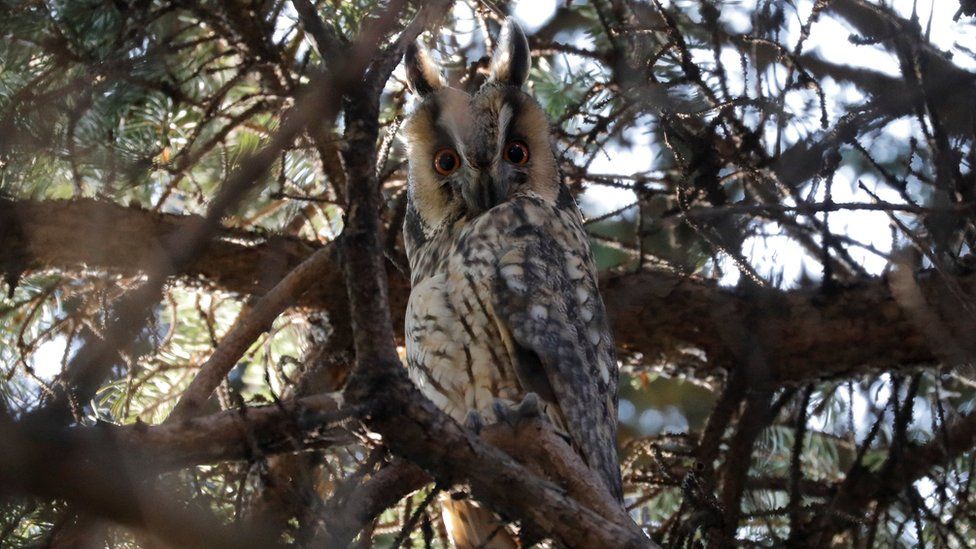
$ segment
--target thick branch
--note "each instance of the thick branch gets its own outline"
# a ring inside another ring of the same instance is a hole
[[[506,454],[463,429],[425,398],[409,380],[398,363],[368,369],[349,382],[357,384],[356,390],[366,394],[381,391],[385,398],[366,420],[370,428],[383,436],[384,442],[394,453],[418,464],[443,485],[448,486],[463,482],[469,483],[474,498],[512,517],[524,520],[538,531],[546,532],[560,542],[573,547],[654,547],[649,539],[634,534],[630,524],[625,526],[609,520],[570,497],[565,490],[550,482],[537,477]]]
[[[570,497],[588,507],[615,524],[633,526],[635,536],[642,535],[625,511],[611,494],[603,482],[582,460],[577,452],[545,421],[535,420],[520,422],[514,429],[503,422],[488,427],[481,434],[482,438],[512,456],[536,475],[561,485]]]
[[[295,0],[292,2],[302,24],[305,29],[313,38],[321,56],[330,60],[340,53],[340,44],[338,38],[334,32],[327,27],[325,23],[319,15],[313,3],[309,0]]]
[[[101,425],[68,429],[65,433],[76,446],[84,449],[90,459],[96,459],[102,448],[109,447],[142,470],[166,471],[198,464],[209,464],[223,461],[255,459],[268,455],[301,451],[311,448],[352,442],[353,438],[345,426],[350,414],[339,409],[339,400],[333,395],[323,394],[267,406],[229,410],[202,417],[175,421],[153,427],[140,423],[124,426]]]
[[[624,353],[641,352],[648,360],[678,358],[689,349],[703,350],[715,366],[732,362],[736,347],[723,336],[725,328],[748,319],[768,356],[773,382],[786,383],[864,373],[869,369],[937,363],[944,360],[893,295],[887,278],[873,278],[825,294],[819,290],[763,291],[762,297],[721,288],[710,282],[661,271],[604,276],[602,289],[618,344]],[[0,264],[7,273],[46,267],[68,269],[85,266],[130,274],[138,273],[148,248],[166,245],[168,235],[196,218],[154,213],[97,201],[0,202]],[[317,244],[282,236],[266,236],[244,231],[224,230],[182,274],[238,293],[263,295],[318,248]],[[331,252],[316,285],[298,298],[299,304],[328,310],[337,330],[348,335],[348,307],[338,252]],[[965,347],[965,320],[949,313],[957,302],[937,275],[927,272],[918,276],[919,289],[947,334]],[[409,284],[399,273],[389,269],[389,295],[392,318],[402,318]],[[956,279],[966,296],[976,296],[976,275]]]
[[[348,494],[333,497],[326,505],[323,515],[326,519],[325,530],[313,546],[328,547],[347,547],[369,522],[373,521],[384,511],[397,503],[406,496],[429,483],[431,479],[425,472],[414,464],[399,458],[352,487]]]
[[[150,477],[139,467],[126,467],[126,457],[107,444],[98,445],[99,453],[92,453],[92,446],[79,441],[51,423],[16,424],[0,416],[0,437],[5,442],[0,448],[0,495],[23,493],[50,499],[62,499],[93,514],[149,533],[175,547],[200,548],[256,548],[277,546],[276,533],[262,528],[258,525],[242,525],[232,528],[224,526],[207,508],[197,506],[188,508],[175,497],[156,487]]]
[[[152,212],[136,207],[125,207],[109,202],[81,199],[68,201],[0,201],[0,263],[6,273],[16,274],[23,271],[46,268],[69,269],[83,267],[107,270],[127,275],[138,275],[145,269],[154,253],[171,248],[170,237],[201,221],[200,216],[185,216]],[[318,244],[283,236],[271,236],[232,230],[223,230],[210,240],[205,250],[179,274],[187,279],[197,279],[224,289],[244,294],[264,294],[317,248]],[[336,269],[333,284],[320,284],[320,291],[334,290],[333,295],[320,296],[322,302],[335,303],[335,298],[345,295]]]

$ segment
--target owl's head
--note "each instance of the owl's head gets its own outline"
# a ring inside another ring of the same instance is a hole
[[[548,121],[542,107],[522,89],[530,68],[530,51],[523,30],[509,17],[503,25],[490,66],[490,76],[478,92],[472,95],[447,85],[438,68],[421,46],[413,45],[407,49],[404,61],[411,90],[421,100],[402,128],[409,166],[409,199],[407,224],[416,223],[415,232],[423,232],[424,236],[448,223],[474,218],[516,196],[532,194],[555,203],[560,194],[560,183],[549,137]]]

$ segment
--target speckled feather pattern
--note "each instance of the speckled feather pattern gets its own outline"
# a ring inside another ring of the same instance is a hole
[[[587,239],[576,207],[562,209],[528,193],[503,203],[468,223],[462,221],[437,233],[414,253],[413,287],[406,314],[407,358],[414,381],[432,401],[457,420],[462,422],[470,409],[492,419],[491,403],[495,397],[515,404],[529,391],[539,392],[554,423],[569,434],[574,445],[590,466],[600,471],[614,493],[620,495],[620,477],[615,447],[616,425],[617,363]],[[526,350],[538,357],[537,361],[523,359]]]

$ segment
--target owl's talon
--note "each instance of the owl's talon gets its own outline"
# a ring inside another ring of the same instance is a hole
[[[479,435],[484,426],[484,420],[481,414],[476,410],[470,410],[465,418],[464,427]]]
[[[511,405],[500,399],[494,399],[492,403],[492,409],[496,417],[496,421],[505,423],[514,429],[523,421],[533,419],[539,419],[543,418],[542,409],[542,405],[537,394],[533,392],[528,392],[521,401],[515,404]]]
[[[504,422],[514,428],[516,424],[516,419],[513,415],[511,407],[500,399],[496,398],[492,402],[492,409],[496,417],[496,422]]]
[[[542,406],[538,395],[534,392],[529,392],[524,396],[522,400],[518,405],[518,415],[520,419],[534,419],[542,417]]]

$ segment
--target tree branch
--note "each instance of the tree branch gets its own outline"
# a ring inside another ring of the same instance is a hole
[[[326,505],[323,515],[326,521],[325,530],[313,546],[324,547],[347,547],[366,525],[409,494],[431,482],[431,478],[421,469],[413,463],[400,459],[395,459],[389,464],[352,487],[348,494],[333,497]]]
[[[970,414],[959,418],[947,426],[944,434],[937,433],[930,441],[918,447],[906,450],[901,460],[889,456],[889,461],[877,471],[870,471],[862,466],[849,473],[841,484],[833,498],[827,504],[827,512],[816,515],[812,524],[807,526],[809,547],[820,547],[829,542],[836,533],[855,525],[867,515],[870,502],[876,502],[879,507],[885,507],[900,493],[918,480],[932,473],[935,468],[946,466],[951,461],[972,450],[976,443],[976,414]]]
[[[220,412],[201,417],[185,419],[154,426],[139,423],[123,426],[99,425],[92,427],[76,427],[64,431],[64,435],[91,460],[96,460],[103,448],[110,448],[122,456],[127,463],[137,464],[140,470],[168,471],[199,464],[211,464],[224,461],[257,459],[269,455],[350,443],[355,440],[346,426],[356,409],[340,409],[341,399],[336,395],[322,394],[260,407],[247,407]]]
[[[335,33],[326,27],[325,23],[319,15],[315,6],[310,0],[293,0],[293,5],[305,30],[311,35],[314,40],[320,55],[325,59],[332,60],[338,55],[341,49],[339,40]]]
[[[126,467],[126,456],[101,443],[93,454],[93,446],[81,443],[52,423],[37,422],[18,424],[0,416],[0,436],[5,442],[0,448],[0,495],[23,493],[49,499],[62,499],[89,513],[151,534],[175,547],[200,548],[258,548],[279,546],[276,533],[256,525],[224,526],[206,506],[185,506],[174,496],[156,487],[152,477],[139,468]]]
[[[323,248],[318,250],[287,275],[252,307],[243,311],[207,361],[203,364],[191,383],[183,393],[170,418],[176,420],[197,415],[203,408],[213,392],[257,338],[270,327],[274,320],[286,309],[294,304],[299,296],[316,282],[333,261],[332,248]]]
[[[618,345],[623,353],[641,352],[647,362],[681,359],[689,349],[703,350],[711,367],[740,362],[721,335],[724,328],[749,318],[767,354],[773,382],[778,384],[854,375],[876,369],[936,364],[948,358],[940,355],[941,345],[932,345],[909,311],[898,302],[887,277],[871,278],[825,293],[818,289],[762,290],[763,296],[719,287],[711,282],[659,271],[604,275],[601,287]],[[71,269],[83,266],[134,275],[140,272],[148,248],[170,245],[166,237],[196,218],[157,213],[89,200],[70,201],[0,201],[0,265],[7,274],[42,268]],[[244,294],[264,295],[319,248],[318,244],[295,238],[224,229],[209,242],[205,252],[180,273],[184,280],[199,281]],[[329,245],[328,257],[322,259],[316,284],[297,297],[297,304],[328,310],[337,331],[349,334],[348,301],[341,278],[342,269],[338,251]],[[951,312],[956,301],[937,274],[925,271],[916,276],[920,292],[932,313],[945,327],[944,333],[973,355],[964,320]],[[410,283],[393,269],[387,269],[391,318],[402,318]],[[976,275],[955,278],[965,295],[976,297]]]

